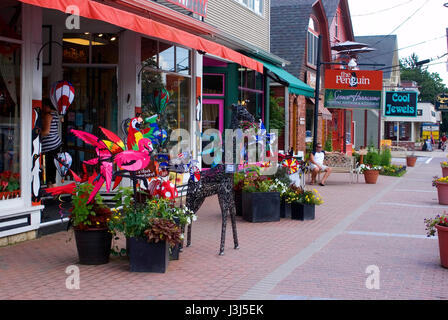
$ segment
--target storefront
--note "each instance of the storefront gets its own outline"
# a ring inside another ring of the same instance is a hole
[[[62,79],[70,82],[75,89],[75,98],[64,118],[60,130],[64,148],[73,158],[72,169],[79,174],[82,170],[82,162],[94,156],[94,150],[68,133],[70,129],[79,129],[100,136],[99,126],[107,128],[123,137],[126,120],[145,110],[151,112],[154,105],[153,101],[163,88],[170,98],[164,110],[168,131],[179,128],[185,129],[192,133],[203,130],[201,121],[202,111],[206,118],[205,127],[216,125],[207,119],[215,117],[215,110],[202,109],[203,60],[205,54],[231,62],[236,70],[244,68],[261,74],[264,70],[261,63],[223,46],[193,34],[153,20],[141,15],[97,2],[76,0],[68,1],[7,0],[0,3],[0,173],[2,190],[0,200],[0,241],[8,236],[30,232],[24,237],[35,237],[35,230],[42,226],[41,215],[42,206],[39,189],[46,186],[45,168],[42,164],[41,149],[38,131],[40,126],[39,115],[43,99],[49,98],[49,92],[53,83]],[[248,99],[255,102],[250,108],[262,115],[263,111],[258,106],[257,98],[247,98],[245,94],[253,95],[256,88],[241,86],[241,100]],[[189,144],[194,157],[199,157],[200,143],[195,135],[191,134]],[[225,113],[223,100],[219,105],[219,122],[223,129]],[[59,176],[57,183],[62,184]]]

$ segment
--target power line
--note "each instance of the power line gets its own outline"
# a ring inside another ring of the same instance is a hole
[[[411,45],[397,49],[379,54],[368,58],[369,60],[391,53],[410,48],[427,43],[433,41],[443,38],[445,38],[447,37],[446,33],[445,35],[442,35],[442,36],[427,40]]]
[[[414,12],[409,16],[399,25],[388,34],[385,36],[380,40],[374,44],[372,45],[374,46],[383,41],[384,41],[385,38],[393,33],[408,21],[418,12],[430,1],[428,0],[426,0],[423,4],[422,6],[421,6]]]
[[[399,65],[395,65],[393,66],[389,66],[378,69],[375,70],[378,71],[379,71],[387,69],[391,69],[402,67]],[[429,66],[436,65],[444,63],[448,63],[445,61],[441,61],[443,62],[439,62],[426,64],[423,66]],[[447,55],[448,55],[448,53],[446,53],[436,58],[429,59],[430,61],[434,61],[438,60]],[[391,71],[393,70],[389,70]]]
[[[353,15],[351,16],[354,17],[360,17],[364,16],[373,15],[384,12],[391,10],[396,8],[407,4],[414,1],[415,0],[410,0],[404,3],[399,4],[395,6],[383,9],[373,12],[363,14]]]

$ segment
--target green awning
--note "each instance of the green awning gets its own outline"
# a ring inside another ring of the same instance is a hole
[[[265,67],[284,81],[288,84],[289,92],[292,94],[302,95],[308,97],[315,97],[315,91],[314,89],[283,69],[260,59],[254,58],[258,61],[262,63]]]

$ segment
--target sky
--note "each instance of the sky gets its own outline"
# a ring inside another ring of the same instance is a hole
[[[408,57],[415,52],[420,60],[431,59],[435,59],[427,64],[428,71],[433,72],[437,72],[444,81],[445,85],[448,86],[448,74],[447,67],[448,55],[436,60],[439,57],[448,52],[446,33],[446,28],[448,28],[448,7],[444,7],[444,3],[448,3],[448,0],[349,0],[349,5],[352,21],[355,36],[378,35],[384,35],[393,34],[397,35],[399,54],[399,59]],[[418,44],[426,41],[426,43]]]

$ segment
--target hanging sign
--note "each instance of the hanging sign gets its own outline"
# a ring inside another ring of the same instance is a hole
[[[197,14],[201,16],[206,17],[207,13],[207,10],[208,0],[166,0],[169,2],[177,5],[189,11]]]
[[[383,85],[383,71],[363,70],[337,70],[329,69],[325,71],[325,89],[359,90],[365,90],[382,91]]]
[[[401,91],[397,92],[386,92],[385,105],[384,114],[387,118],[389,116],[408,117],[417,117],[417,92],[404,92]]]
[[[345,109],[343,108],[354,109],[380,109],[381,105],[381,91],[355,90],[347,90],[325,89],[325,107],[328,108]]]
[[[448,111],[448,93],[442,93],[438,95],[436,99],[436,104],[435,106],[437,111]]]

